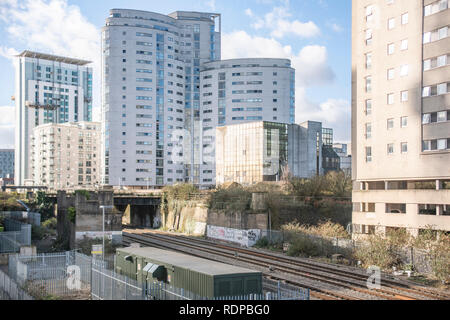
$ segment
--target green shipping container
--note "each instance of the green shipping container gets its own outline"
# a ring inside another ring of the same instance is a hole
[[[115,271],[143,283],[147,281],[150,283],[157,280],[188,291],[207,298],[226,296],[236,296],[262,293],[262,274],[261,272],[209,260],[175,252],[150,247],[140,248],[128,248],[116,249]]]
[[[4,227],[2,226],[0,226],[0,232],[3,232],[4,231]]]

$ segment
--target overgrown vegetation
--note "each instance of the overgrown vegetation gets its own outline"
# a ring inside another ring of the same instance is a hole
[[[67,217],[68,221],[72,222],[70,223],[75,223],[76,221],[76,209],[73,207],[69,207],[67,210]]]
[[[391,230],[386,233],[386,237],[379,235],[371,235],[367,240],[367,245],[358,247],[355,251],[355,257],[362,262],[363,266],[375,265],[385,270],[388,270],[395,266],[405,270],[409,269],[407,265],[402,265],[400,254],[400,249],[409,248],[422,249],[428,256],[433,274],[436,279],[444,283],[450,282],[450,236],[443,232],[436,231],[429,228],[420,233],[417,237],[412,237],[404,230]]]
[[[37,191],[35,200],[30,204],[33,209],[41,214],[41,221],[44,221],[54,217],[54,206],[50,199],[49,199],[44,191]]]
[[[84,254],[90,256],[91,256],[92,246],[93,245],[97,245],[102,244],[103,239],[99,238],[95,238],[95,239],[85,237],[81,240],[78,240],[76,244],[77,248],[78,249]],[[105,256],[115,255],[116,251],[116,250],[119,246],[120,245],[113,244],[111,240],[107,238],[105,238]]]
[[[41,226],[38,226],[32,225],[32,240],[42,240],[47,238],[47,237],[56,235],[56,225],[57,223],[56,218],[51,218],[41,223]]]
[[[309,179],[291,177],[283,182],[283,188],[288,194],[305,197],[321,197],[325,196],[342,198],[342,197],[346,198],[351,197],[352,186],[350,175],[342,171],[337,172],[333,171],[324,176],[315,176]]]
[[[326,237],[350,239],[351,236],[342,225],[328,221],[324,222],[321,222],[317,225],[312,226],[308,225],[302,225],[299,223],[290,223],[282,226],[283,231],[313,235],[322,237]]]
[[[85,197],[87,199],[85,200],[90,200],[90,192],[86,190],[77,190],[76,189],[75,194],[78,194]]]
[[[22,198],[21,197],[18,193],[10,193],[0,192],[0,211],[22,211],[23,207],[16,201]]]
[[[161,202],[160,209],[162,220],[162,229],[166,231],[173,229],[184,232],[183,226],[180,226],[180,220],[181,212],[183,208],[192,206],[196,203],[190,199],[200,191],[192,184],[175,184],[177,185],[167,186],[163,188],[161,196]],[[168,225],[167,220],[168,220],[169,212],[171,212],[174,217],[171,225]]]
[[[250,210],[252,194],[250,190],[252,188],[245,188],[238,184],[227,187],[220,187],[210,194],[207,204],[209,209],[227,212],[245,212]]]

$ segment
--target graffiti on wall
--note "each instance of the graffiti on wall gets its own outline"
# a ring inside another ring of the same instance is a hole
[[[237,243],[243,246],[250,247],[254,245],[261,237],[261,230],[257,229],[245,230],[234,229],[222,227],[207,225],[207,237],[210,238],[222,240]]]

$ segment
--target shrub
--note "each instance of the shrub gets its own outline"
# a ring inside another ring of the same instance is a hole
[[[361,261],[364,267],[377,266],[384,270],[391,269],[392,266],[398,265],[400,261],[399,257],[394,248],[389,240],[379,235],[373,235],[368,238],[367,244],[357,248],[354,253],[356,258]]]
[[[42,226],[48,229],[52,229],[52,230],[56,229],[57,225],[57,219],[55,218],[51,218],[49,219],[48,219],[42,223]]]
[[[47,234],[47,230],[46,228],[42,226],[38,226],[32,225],[31,234],[32,240],[42,240],[45,236]]]
[[[291,244],[287,252],[287,255],[292,256],[300,256],[313,257],[320,256],[322,252],[319,244],[313,240],[306,236],[298,236]]]
[[[269,246],[269,242],[267,238],[268,237],[262,237],[264,238],[260,238],[255,244],[254,247],[259,248],[267,248]]]
[[[76,189],[75,194],[78,194],[83,196],[87,199],[85,200],[88,200],[90,199],[90,195],[89,191],[85,190],[77,190]]]
[[[67,218],[70,222],[75,223],[76,219],[76,209],[73,207],[69,207],[67,210]]]
[[[307,234],[314,235],[322,237],[329,237],[336,238],[334,237],[343,238],[350,238],[350,235],[342,225],[328,221],[324,222],[320,222],[317,226],[302,225],[298,223],[291,223],[281,226],[282,230],[295,233],[297,232]]]
[[[174,200],[172,199],[181,200],[189,200],[191,194],[199,193],[198,192],[198,190],[194,185],[190,184],[178,184],[171,186],[167,186],[163,188],[163,192],[167,200]]]

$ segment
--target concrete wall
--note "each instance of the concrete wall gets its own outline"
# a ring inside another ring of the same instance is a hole
[[[75,248],[76,234],[87,232],[101,232],[103,229],[103,220],[102,209],[98,208],[102,205],[108,206],[113,205],[113,192],[109,191],[101,191],[97,193],[90,192],[89,200],[82,194],[78,193],[67,195],[65,191],[59,191],[57,198],[57,229],[58,237],[65,240],[69,239],[69,245],[70,249]],[[122,213],[112,209],[105,209],[105,231],[122,231]],[[76,211],[76,219],[75,223],[70,222],[67,217],[67,212],[69,207],[74,207]]]

